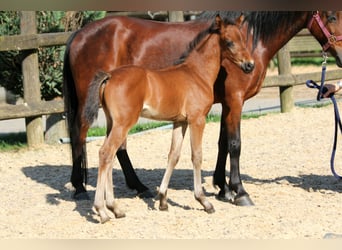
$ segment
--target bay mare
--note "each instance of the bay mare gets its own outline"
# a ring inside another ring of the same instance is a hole
[[[88,96],[86,100],[83,116],[90,124],[96,119],[100,103],[105,113],[107,122],[107,136],[99,152],[99,170],[94,205],[103,223],[109,220],[110,216],[106,213],[106,208],[112,211],[116,217],[123,217],[124,213],[120,210],[115,202],[114,197],[112,178],[112,170],[115,154],[127,137],[128,131],[138,120],[139,116],[157,120],[165,120],[174,122],[171,147],[169,154],[167,168],[159,189],[160,209],[167,210],[167,189],[173,170],[179,159],[185,133],[188,125],[190,129],[191,157],[194,169],[194,189],[195,197],[208,213],[214,212],[214,207],[207,199],[202,189],[201,176],[202,152],[202,138],[207,115],[212,105],[214,98],[213,87],[223,59],[228,59],[239,65],[248,64],[251,72],[253,68],[253,61],[250,53],[247,49],[239,28],[244,16],[239,17],[235,23],[224,23],[218,15],[211,26],[198,34],[176,65],[159,70],[150,70],[141,66],[129,65],[120,67],[108,73],[101,71],[97,73],[89,88]]]
[[[176,23],[168,23],[151,21],[127,17],[108,17],[90,24],[73,34],[68,42],[65,54],[64,67],[64,94],[71,140],[73,163],[71,181],[76,190],[75,197],[81,199],[87,197],[83,183],[86,179],[86,168],[87,164],[85,139],[87,131],[90,125],[82,118],[82,114],[89,86],[96,73],[100,70],[108,72],[120,66],[129,64],[142,65],[151,69],[157,69],[172,65],[185,49],[186,45],[194,38],[197,33],[210,25],[212,19],[216,16],[217,12],[204,12],[198,20]],[[342,45],[340,39],[333,39],[342,35],[342,12],[322,11],[318,12],[308,11],[272,12],[266,11],[245,13],[246,19],[242,28],[247,42],[255,63],[255,67],[252,73],[247,75],[235,64],[228,60],[223,60],[214,88],[214,103],[222,103],[222,111],[220,135],[218,144],[219,150],[213,180],[214,185],[219,187],[218,197],[223,200],[228,200],[237,205],[253,205],[252,201],[242,184],[240,173],[240,160],[241,144],[240,127],[242,107],[245,101],[258,93],[265,77],[268,63],[279,49],[301,30],[309,26],[309,31],[317,40],[335,59],[338,66],[342,67]],[[128,187],[137,190],[138,194],[144,196],[150,195],[148,188],[142,184],[136,175],[127,152],[126,144],[124,142],[116,153],[125,176]],[[222,17],[235,19],[241,13],[228,11],[219,13]],[[226,179],[226,164],[228,153],[230,163],[229,184]]]

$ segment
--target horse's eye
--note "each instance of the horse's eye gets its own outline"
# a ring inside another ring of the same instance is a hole
[[[234,46],[234,43],[231,41],[227,40],[226,42],[226,46],[229,48],[230,48]]]
[[[337,20],[337,19],[335,15],[332,15],[328,16],[328,22],[331,23],[338,21]]]

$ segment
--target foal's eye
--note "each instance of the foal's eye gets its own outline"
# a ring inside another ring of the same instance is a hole
[[[226,42],[226,46],[229,48],[230,48],[234,46],[234,43],[231,41],[227,40]]]

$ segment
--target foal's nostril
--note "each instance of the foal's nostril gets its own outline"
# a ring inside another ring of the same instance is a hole
[[[252,62],[246,62],[242,64],[242,68],[245,73],[251,73],[249,72],[253,71],[254,67],[254,63]]]

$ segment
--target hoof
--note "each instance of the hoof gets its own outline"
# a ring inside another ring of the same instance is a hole
[[[150,190],[148,189],[142,192],[138,192],[137,197],[138,195],[138,197],[143,199],[144,198],[154,198],[154,196]]]
[[[236,197],[235,198],[233,202],[233,204],[237,205],[238,206],[254,206],[254,204],[252,200],[250,199],[248,195],[242,195],[244,196]]]
[[[164,205],[160,205],[159,208],[160,211],[168,211],[168,205],[166,204]]]
[[[115,214],[115,218],[118,219],[126,217],[125,213],[122,212],[122,213]]]
[[[209,214],[211,214],[215,212],[215,211],[214,207],[209,208],[205,209],[205,213],[206,212]]]
[[[224,192],[226,191],[220,191],[216,197],[216,199],[220,201],[234,203],[235,193],[235,192],[230,191]]]
[[[73,198],[73,199],[78,200],[90,200],[90,197],[89,197],[87,192],[82,192],[80,193],[74,193]]]
[[[101,224],[103,224],[109,221],[110,219],[110,217],[108,216],[104,217],[102,219],[102,216],[100,222],[101,220]]]

